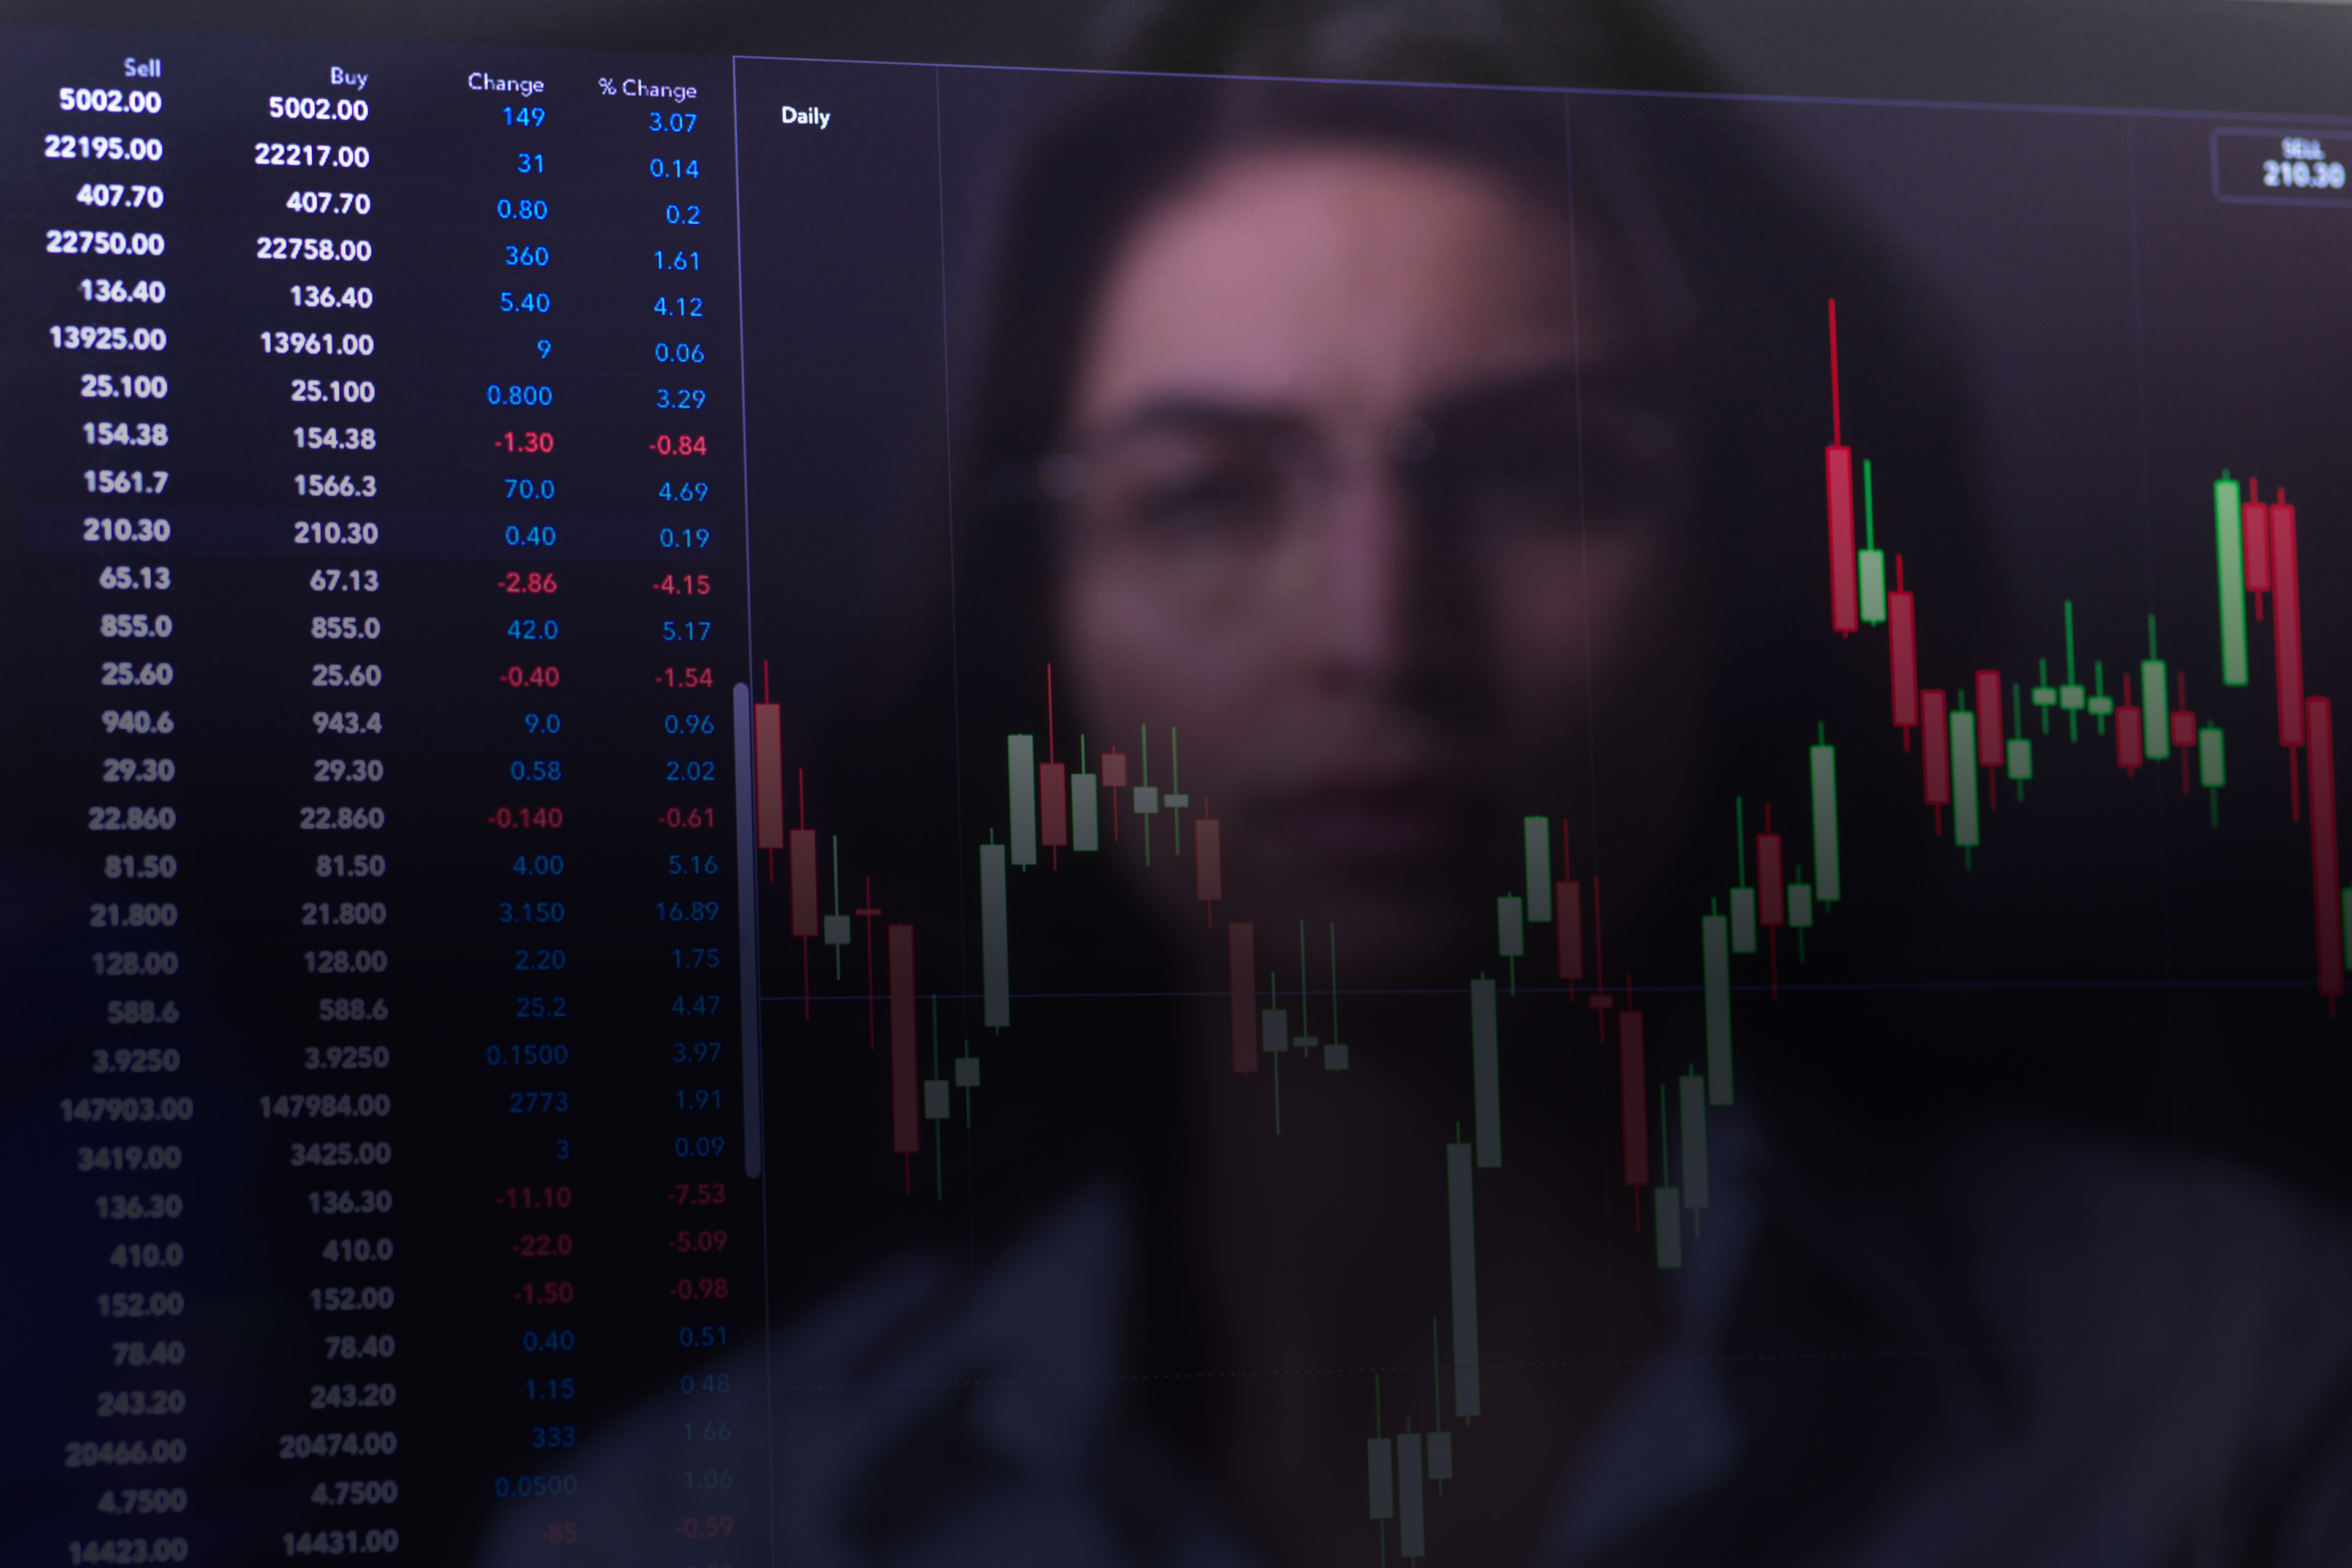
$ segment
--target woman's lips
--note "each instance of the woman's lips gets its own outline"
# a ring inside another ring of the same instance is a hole
[[[1272,830],[1310,853],[1372,865],[1406,865],[1436,859],[1460,848],[1471,807],[1464,791],[1436,780],[1377,785],[1339,784],[1312,788],[1281,799],[1265,815]]]

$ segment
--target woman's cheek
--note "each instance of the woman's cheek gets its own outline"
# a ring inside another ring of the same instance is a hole
[[[1162,734],[1172,725],[1184,731],[1206,757],[1219,714],[1231,714],[1240,702],[1240,694],[1229,691],[1234,647],[1225,639],[1203,637],[1196,615],[1172,604],[1164,588],[1125,571],[1074,574],[1060,618],[1063,679],[1076,704],[1075,715],[1100,744],[1133,751],[1139,724]]]
[[[1493,679],[1517,717],[1518,729],[1561,730],[1576,725],[1573,716],[1615,683],[1642,680],[1656,651],[1652,636],[1663,631],[1673,610],[1647,542],[1597,539],[1587,543],[1571,538],[1527,546],[1502,560],[1489,601],[1495,610],[1487,656]]]
[[[1549,687],[1582,680],[1587,655],[1589,624],[1597,634],[1609,618],[1609,606],[1589,593],[1580,542],[1572,538],[1563,542],[1548,540],[1503,552],[1496,562],[1488,599],[1494,609],[1491,655],[1504,681]],[[1591,573],[1591,586],[1606,595],[1612,574],[1603,571]]]

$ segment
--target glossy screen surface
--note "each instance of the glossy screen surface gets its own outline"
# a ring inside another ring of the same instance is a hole
[[[22,28],[0,49],[0,1217],[7,1240],[0,1472],[9,1562],[247,1563],[328,1556],[457,1564],[2331,1562],[2352,1543],[2349,915],[2332,696],[2352,689],[2352,448],[2344,439],[2352,121],[1088,72]]]

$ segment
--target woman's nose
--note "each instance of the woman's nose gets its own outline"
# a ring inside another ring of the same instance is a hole
[[[1391,463],[1352,464],[1338,483],[1322,532],[1321,593],[1315,623],[1323,660],[1331,676],[1379,684],[1393,681],[1415,659],[1423,617],[1417,613],[1417,574],[1429,568],[1416,537],[1418,525],[1411,503]]]

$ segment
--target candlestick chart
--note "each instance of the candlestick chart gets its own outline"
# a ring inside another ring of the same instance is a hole
[[[1834,300],[1826,308],[1829,382],[1822,477],[1825,534],[1780,542],[1790,553],[1821,552],[1828,615],[1816,631],[1877,690],[1874,713],[1850,703],[1785,738],[1803,789],[1794,799],[1740,795],[1722,804],[1734,837],[1726,880],[1696,918],[1695,952],[1607,952],[1598,878],[1578,868],[1572,818],[1539,801],[1492,831],[1509,839],[1523,876],[1494,896],[1491,964],[1462,981],[1460,1122],[1429,1169],[1443,1195],[1447,1247],[1431,1260],[1433,1406],[1465,1426],[1482,1413],[1475,1190],[1504,1167],[1504,1042],[1521,995],[1569,999],[1592,1021],[1570,1049],[1599,1043],[1614,1063],[1621,1177],[1656,1269],[1676,1271],[1705,1237],[1711,1121],[1738,1103],[1736,1040],[1801,982],[1803,962],[1838,942],[1838,919],[1885,847],[1852,833],[1841,800],[1842,763],[1862,747],[1899,753],[1912,783],[1912,826],[1971,871],[2003,853],[2003,824],[2037,810],[2039,786],[2063,773],[2097,774],[2115,791],[2167,787],[2201,797],[2211,833],[2263,812],[2292,820],[2309,852],[2308,942],[2300,963],[2314,1005],[2332,1016],[2343,992],[2352,897],[2338,871],[2331,700],[2305,682],[2297,507],[2282,482],[2219,468],[2195,508],[2210,517],[2210,618],[2165,627],[2147,614],[2143,645],[2093,642],[2071,596],[2042,607],[2050,651],[2020,669],[1921,660],[1920,625],[1939,611],[1937,585],[1906,559],[1903,523],[1880,517],[1880,467],[1865,444],[1848,443]],[[1227,861],[1254,848],[1183,786],[1181,732],[1143,720],[1118,738],[1064,733],[1050,663],[1036,672],[1034,727],[1004,735],[990,816],[964,847],[978,910],[981,989],[968,997],[933,981],[964,938],[894,918],[848,845],[808,820],[806,769],[788,763],[781,705],[738,691],[753,743],[756,844],[798,963],[770,1000],[803,1022],[829,1003],[863,1010],[858,1030],[874,1058],[871,1140],[895,1156],[902,1195],[945,1202],[950,1184],[942,1128],[973,1119],[985,1058],[1022,1038],[1024,954],[1053,930],[1014,921],[1088,921],[1087,906],[1051,896],[1055,873],[1082,860],[1120,855],[1131,872],[1186,889],[1223,955],[1234,1093],[1257,1095],[1270,1131],[1280,1136],[1286,1068],[1294,1101],[1333,1075],[1381,1069],[1342,1027],[1348,935],[1340,924],[1237,916],[1226,900]],[[1368,1441],[1369,1509],[1408,1558],[1425,1551],[1433,1488],[1454,1476],[1455,1434],[1441,1425],[1384,1431],[1377,1416]],[[977,1008],[978,1036],[941,1033],[941,996]],[[1040,878],[1045,897],[1015,902],[1014,885]]]

